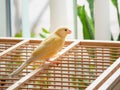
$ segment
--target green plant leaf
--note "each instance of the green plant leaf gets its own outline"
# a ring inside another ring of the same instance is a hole
[[[15,34],[15,37],[22,37],[22,31],[20,31],[20,32]]]
[[[117,41],[120,41],[120,32],[119,35],[117,39]]]
[[[47,34],[51,34],[50,33],[47,29],[43,28],[42,27],[42,31]]]
[[[85,10],[85,7],[83,6],[78,6],[77,11],[78,9],[78,15],[82,23],[83,27],[83,33],[84,39],[89,39],[93,40],[94,38],[94,25],[91,18],[88,16]]]
[[[113,35],[111,33],[111,39],[113,42],[114,38]]]
[[[45,38],[47,37],[43,34],[41,33],[39,34],[41,38]]]
[[[34,38],[35,37],[35,33],[31,33],[31,37]]]
[[[118,7],[118,3],[117,2],[119,1],[115,0],[111,0],[113,4],[116,8]]]

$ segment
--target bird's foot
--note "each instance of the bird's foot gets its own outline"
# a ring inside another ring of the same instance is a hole
[[[57,66],[62,62],[58,61],[52,61],[52,63],[57,65]]]
[[[47,60],[47,61],[57,65],[57,66],[62,62],[58,61],[55,61]]]

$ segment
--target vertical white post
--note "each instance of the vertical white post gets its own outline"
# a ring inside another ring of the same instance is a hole
[[[6,37],[7,35],[7,21],[6,8],[6,0],[0,0],[0,37]]]
[[[68,24],[67,14],[67,10],[66,1],[68,0],[50,0],[50,25],[51,23],[50,27],[51,25],[50,29],[51,31],[56,29],[57,28],[61,26],[67,26]]]
[[[71,39],[76,38],[78,37],[74,35],[77,35],[74,33],[74,29],[78,29],[75,27],[73,16],[74,18],[74,16],[73,12],[74,14],[73,7],[75,3],[75,1],[73,4],[73,0],[50,0],[50,30],[51,32],[55,30],[57,28],[63,26],[65,26],[72,30],[73,30],[71,36],[70,34],[68,38]]]
[[[95,39],[100,40],[110,40],[110,35],[111,37],[110,30],[110,22],[109,18],[110,20],[109,15],[109,0],[95,0],[94,7],[95,12],[94,10],[95,14],[94,12],[95,16],[94,14],[95,20]]]
[[[73,16],[74,20],[74,33],[75,31],[74,38],[77,39],[78,39],[78,35],[77,24],[77,0],[73,0],[73,10],[74,18]]]
[[[30,29],[29,16],[29,0],[22,0],[22,34],[24,38],[29,38],[30,36]]]

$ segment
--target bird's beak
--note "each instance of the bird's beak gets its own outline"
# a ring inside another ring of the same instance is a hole
[[[71,34],[73,32],[70,30],[68,30],[68,34]]]

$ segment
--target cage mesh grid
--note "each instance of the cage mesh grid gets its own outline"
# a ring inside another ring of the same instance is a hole
[[[72,49],[70,50],[64,55],[59,58],[58,57],[58,61],[62,61],[61,62],[60,66],[53,66],[50,68],[43,71],[45,72],[40,73],[32,78],[22,86],[19,90],[29,88],[27,89],[32,90],[33,88],[36,90],[42,89],[45,90],[62,90],[60,89],[67,90],[85,90],[86,87],[91,83],[105,70],[114,62],[115,58],[119,57],[120,53],[119,51],[118,51],[120,47],[115,48],[117,47],[111,46],[107,47],[106,45],[99,46],[94,45],[95,43],[92,44],[95,46],[90,46],[83,43],[83,45],[79,44]],[[112,55],[113,52],[116,52],[115,55]],[[92,43],[91,41],[90,43]]]
[[[3,88],[5,89],[10,85],[14,83],[24,76],[38,67],[39,67],[39,65],[43,62],[41,61],[36,61],[32,63],[20,73],[18,77],[8,78],[10,77],[8,77],[10,73],[11,73],[16,69],[25,61],[29,58],[32,51],[40,44],[41,40],[25,40],[27,41],[23,40],[23,41],[21,39],[21,42],[16,42],[16,38],[15,40],[9,39],[7,40],[6,38],[6,42],[10,42],[8,43],[12,45],[10,46],[13,47],[20,43],[22,44],[21,45],[15,48],[7,53],[1,55],[0,58],[0,88],[3,89]],[[70,42],[66,42],[64,47],[63,49],[69,45],[71,42],[72,44],[71,40]],[[0,53],[2,53],[9,49],[10,47],[6,49],[4,49],[6,50]],[[15,42],[17,43],[13,45],[12,43],[13,43]],[[11,40],[12,42],[9,41]],[[21,43],[22,41],[23,43]],[[3,46],[4,48],[4,45]]]
[[[6,50],[16,44],[22,40],[20,39],[13,39],[15,40],[11,39],[0,38],[0,53],[5,50]]]
[[[38,74],[35,75],[22,85],[18,90],[86,90],[84,89],[88,86],[105,70],[120,56],[120,43],[108,42],[99,42],[85,41],[81,41],[81,42],[68,51],[63,55],[56,59],[61,62],[58,67],[55,65],[51,66]],[[18,77],[16,77],[8,78],[8,75],[21,65],[21,63],[28,59],[29,58],[31,53],[34,48],[36,48],[41,41],[39,40],[29,40],[29,41],[14,50],[13,50],[5,55],[0,57],[0,82],[1,86],[0,87],[2,90],[3,88],[5,89],[14,83],[19,80],[27,74],[38,68],[41,62],[39,61],[34,62],[32,63],[20,73]],[[65,47],[63,49],[68,47],[68,46],[75,41],[68,41],[65,43]]]

